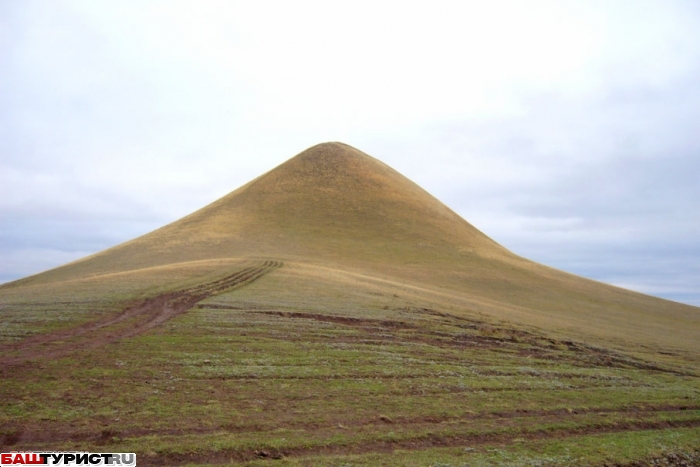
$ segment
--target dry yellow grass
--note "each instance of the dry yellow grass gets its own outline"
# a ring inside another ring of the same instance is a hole
[[[59,268],[0,287],[0,300],[18,300],[29,295],[61,295],[80,288],[93,295],[121,289],[124,294],[144,294],[227,273],[232,264],[249,259],[272,259],[284,261],[287,266],[274,274],[286,274],[286,287],[297,290],[294,299],[301,306],[312,291],[302,292],[301,283],[332,283],[338,287],[376,289],[385,294],[408,294],[417,301],[433,302],[453,314],[477,314],[523,326],[533,326],[552,333],[664,359],[662,351],[696,366],[700,353],[700,309],[628,291],[558,271],[523,259],[497,244],[429,194],[385,164],[342,143],[325,143],[311,148],[206,207],[182,219],[139,238]]]

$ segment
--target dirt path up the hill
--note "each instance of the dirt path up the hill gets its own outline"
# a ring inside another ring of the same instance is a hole
[[[145,300],[129,307],[117,315],[74,327],[31,337],[18,343],[1,346],[0,350],[4,355],[0,356],[0,366],[8,366],[20,364],[26,361],[40,358],[49,359],[60,358],[78,351],[92,349],[127,338],[139,335],[162,324],[168,320],[189,310],[197,303],[216,294],[249,284],[275,269],[281,267],[283,263],[276,261],[266,261],[256,266],[250,266],[218,280],[184,289],[159,295]]]

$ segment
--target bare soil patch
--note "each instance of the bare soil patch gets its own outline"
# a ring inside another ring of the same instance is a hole
[[[77,351],[91,349],[141,334],[191,309],[196,303],[226,290],[247,285],[282,265],[279,261],[266,261],[259,265],[245,268],[218,280],[184,289],[159,295],[142,301],[127,308],[117,315],[71,328],[34,336],[17,343],[0,347],[6,355],[0,357],[0,367],[12,366],[37,358],[54,359],[63,357]]]

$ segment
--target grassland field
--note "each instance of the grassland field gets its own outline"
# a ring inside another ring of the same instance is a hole
[[[138,453],[139,465],[349,465],[464,466],[626,465],[645,460],[696,455],[700,433],[700,380],[684,361],[669,365],[668,354],[655,361],[570,339],[557,338],[534,327],[509,323],[463,308],[459,302],[438,292],[431,295],[415,286],[304,264],[286,263],[247,283],[215,292],[140,334],[120,335],[118,329],[130,329],[156,315],[134,316],[88,334],[64,335],[66,339],[37,343],[40,352],[19,362],[11,359],[28,350],[14,347],[36,335],[61,334],[175,290],[195,290],[198,283],[214,284],[229,273],[252,267],[254,260],[189,264],[175,287],[163,285],[163,268],[99,278],[37,289],[35,295],[3,293],[2,378],[0,385],[0,437],[4,450],[79,450]]]

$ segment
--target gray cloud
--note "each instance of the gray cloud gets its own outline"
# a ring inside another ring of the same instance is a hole
[[[628,91],[617,88],[602,91],[592,100],[581,101],[551,94],[528,97],[529,107],[525,117],[488,122],[468,122],[435,128],[431,136],[407,146],[383,147],[387,152],[410,155],[397,164],[471,222],[516,253],[577,274],[675,300],[700,305],[700,250],[696,235],[700,228],[700,140],[694,123],[700,120],[700,73],[694,72],[664,87],[638,87]],[[421,171],[420,156],[432,148],[439,147],[435,171]]]
[[[322,141],[342,140],[378,157],[419,183],[486,233],[519,254],[571,272],[700,306],[700,254],[695,237],[700,228],[700,141],[696,128],[700,115],[700,11],[694,2],[551,2],[542,10],[517,1],[479,9],[467,2],[446,3],[430,8],[402,8],[385,2],[339,10],[324,3],[275,9],[227,2],[204,8],[193,2],[122,2],[110,5],[76,1],[34,2],[0,2],[0,281],[19,278],[125,241],[184,215],[221,196],[309,146]],[[313,19],[303,12],[318,11]]]

